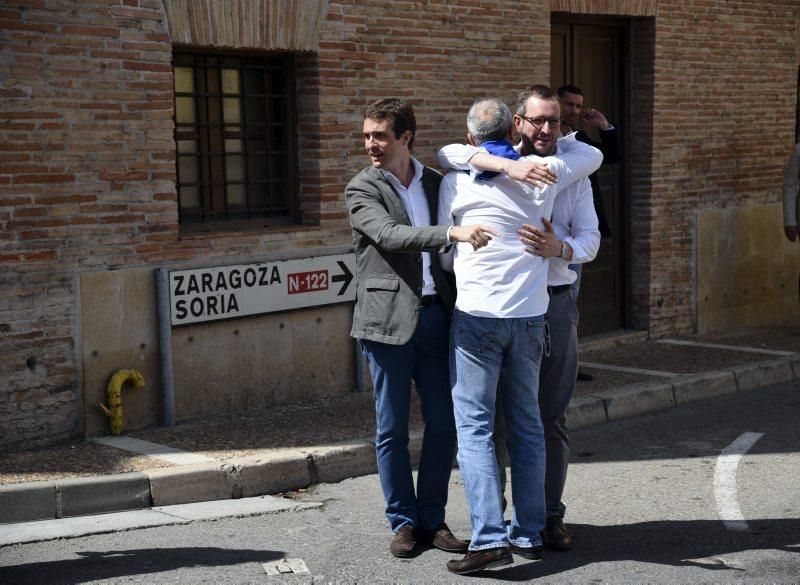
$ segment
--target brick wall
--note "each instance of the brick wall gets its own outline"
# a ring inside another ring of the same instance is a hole
[[[632,26],[631,41],[631,68],[630,141],[629,166],[630,174],[629,231],[630,281],[629,285],[631,306],[630,310],[631,326],[637,329],[647,329],[649,322],[651,292],[650,288],[651,268],[652,200],[653,194],[653,138],[655,113],[653,101],[656,88],[655,61],[655,19],[650,18],[635,22]]]
[[[297,61],[301,197],[304,228],[264,232],[182,236],[177,225],[170,34],[161,0],[23,0],[4,3],[0,11],[0,235],[0,372],[5,383],[0,390],[0,443],[8,448],[75,437],[80,431],[79,363],[75,360],[80,319],[77,288],[79,271],[113,269],[201,258],[205,260],[316,246],[348,244],[350,238],[342,192],[349,177],[366,164],[359,138],[363,106],[380,96],[397,95],[412,97],[420,120],[418,156],[430,164],[437,146],[463,136],[465,111],[476,95],[489,94],[512,98],[521,81],[545,76],[547,59],[516,60],[515,51],[546,56],[550,30],[535,11],[520,15],[517,2],[466,1],[456,8],[444,1],[427,3],[424,11],[417,2],[330,2],[317,54],[300,54]]]
[[[415,155],[432,164],[436,147],[464,137],[466,109],[477,96],[496,95],[512,102],[520,87],[549,77],[549,1],[519,2],[513,0],[331,1],[319,35],[319,52],[297,54],[302,228],[183,236],[177,224],[170,33],[162,0],[8,0],[0,6],[0,379],[0,444],[8,448],[69,438],[80,434],[79,364],[76,359],[80,317],[77,286],[80,271],[166,265],[183,260],[258,257],[262,253],[348,243],[350,238],[342,192],[347,180],[367,163],[359,136],[363,108],[376,97],[401,96],[412,99],[420,122]],[[797,44],[794,3],[700,1],[691,3],[659,1],[655,17],[633,23],[631,227],[633,324],[657,333],[691,327],[692,219],[696,208],[750,205],[778,201],[779,169],[792,141]],[[573,5],[590,14],[642,5],[652,14],[654,2],[582,2]]]
[[[797,63],[796,58],[796,2],[779,2],[768,5],[755,1],[726,1],[709,0],[696,2],[660,1],[652,32],[642,28],[643,37],[654,35],[655,58],[652,78],[652,157],[648,174],[634,168],[633,196],[636,253],[644,253],[648,270],[640,270],[634,285],[637,294],[636,321],[656,334],[692,328],[693,222],[696,210],[718,207],[750,206],[779,201],[783,165],[794,141],[793,114],[796,102]],[[640,66],[638,84],[649,83]]]
[[[159,1],[134,2],[5,2],[0,10],[0,91],[3,102],[0,118],[0,216],[2,220],[0,321],[3,328],[0,370],[4,383],[0,392],[0,435],[3,444],[27,444],[74,436],[78,430],[75,346],[77,336],[76,273],[81,270],[114,267],[147,260],[150,255],[166,255],[177,236],[172,141],[172,106],[169,38],[163,26]]]

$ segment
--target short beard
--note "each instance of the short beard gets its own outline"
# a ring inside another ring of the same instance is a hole
[[[520,135],[521,145],[520,154],[524,156],[535,155],[542,157],[549,156],[555,154],[557,146],[555,142],[549,152],[543,152],[536,148],[529,138],[522,134]]]
[[[538,156],[543,157],[550,156],[556,153],[557,147],[557,141],[554,141],[551,147],[548,151],[543,151],[539,149],[534,148],[532,149]]]

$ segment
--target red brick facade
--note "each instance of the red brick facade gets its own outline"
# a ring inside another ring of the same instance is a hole
[[[173,119],[172,43],[163,0],[10,0],[0,5],[0,380],[0,447],[68,439],[81,434],[79,339],[81,310],[78,287],[80,272],[246,256],[257,262],[260,254],[350,243],[342,187],[366,162],[359,137],[363,106],[380,96],[402,96],[413,100],[419,122],[416,155],[430,165],[437,147],[465,136],[465,111],[477,96],[496,95],[511,101],[522,85],[548,80],[550,47],[549,2],[500,0],[329,2],[319,31],[319,50],[297,55],[301,227],[187,236],[178,227]],[[618,2],[620,16],[632,15],[631,242],[633,326],[659,333],[692,327],[692,225],[694,209],[774,203],[779,199],[780,169],[792,140],[797,70],[796,2]],[[608,12],[606,2],[578,2],[585,12]]]

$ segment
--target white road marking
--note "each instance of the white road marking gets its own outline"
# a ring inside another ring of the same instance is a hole
[[[579,366],[589,368],[630,373],[661,377],[673,377],[681,375],[676,373],[670,372],[636,368],[604,364],[592,362],[585,362],[581,361]]]
[[[90,439],[94,442],[139,454],[148,456],[163,460],[178,465],[182,465],[217,461],[215,459],[204,455],[182,451],[168,446],[124,436],[117,437],[105,437]]]
[[[719,516],[723,521],[727,529],[733,531],[748,531],[748,523],[744,519],[738,505],[737,499],[736,476],[738,465],[743,455],[762,437],[763,433],[748,432],[743,434],[721,452],[716,464],[713,483],[715,500]]]
[[[737,351],[752,353],[758,353],[771,355],[786,356],[794,355],[798,352],[783,351],[743,346],[737,346],[711,343],[672,339],[660,339],[655,342],[660,343],[683,346],[699,347]]]

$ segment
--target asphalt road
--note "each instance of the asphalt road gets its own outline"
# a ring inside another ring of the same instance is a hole
[[[395,560],[388,553],[389,532],[384,519],[377,475],[316,487],[297,496],[300,500],[325,502],[322,508],[146,529],[0,548],[0,583],[72,583],[85,582],[166,583],[451,582],[488,580],[596,583],[720,583],[743,582],[798,583],[800,577],[800,385],[795,383],[720,398],[577,432],[573,436],[573,458],[565,501],[568,505],[567,523],[575,538],[575,549],[566,553],[548,553],[540,563],[517,559],[513,565],[467,578],[448,574],[444,563],[454,556],[435,550],[422,550],[411,560]],[[458,472],[454,471],[447,522],[458,535],[469,536],[468,512]],[[286,557],[303,559],[310,573],[268,576],[260,565]]]

